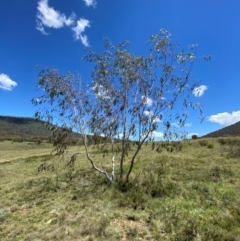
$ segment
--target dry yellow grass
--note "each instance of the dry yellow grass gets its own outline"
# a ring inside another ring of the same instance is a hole
[[[15,160],[20,159],[26,158],[34,156],[41,156],[48,155],[52,152],[53,148],[53,146],[52,145],[48,143],[44,143],[39,145],[33,142],[17,142],[7,141],[4,141],[0,142],[0,162],[7,162]],[[70,152],[72,152],[78,147],[71,147],[69,148]]]
[[[34,143],[28,142],[13,143],[10,141],[4,141],[0,143],[0,162],[5,162],[33,156],[38,156],[45,155],[50,153],[52,149],[52,145],[48,144],[43,144],[40,146]]]
[[[181,143],[182,147],[169,152],[163,144],[160,151],[152,150],[151,145],[144,146],[134,168],[129,189],[123,191],[118,184],[108,185],[102,175],[97,174],[83,155],[78,155],[74,170],[66,166],[66,162],[54,155],[50,156],[36,157],[36,153],[51,152],[51,146],[34,146],[30,148],[26,143],[0,143],[0,152],[13,151],[19,160],[0,164],[0,240],[60,240],[71,241],[84,240],[105,241],[120,240],[151,240],[205,241],[214,240],[235,241],[240,240],[240,193],[239,189],[240,181],[240,166],[239,157],[228,156],[228,145],[222,145],[215,139],[209,139],[206,145],[200,144],[200,140]],[[107,168],[111,157],[110,153],[106,155],[94,146],[90,152],[97,160],[97,164],[101,167]],[[54,164],[57,169],[53,172],[47,169],[37,174],[38,166],[43,163],[47,166]],[[70,147],[69,151],[65,157],[67,162],[74,149],[83,153],[82,147]],[[20,158],[20,154],[33,156],[30,158]]]

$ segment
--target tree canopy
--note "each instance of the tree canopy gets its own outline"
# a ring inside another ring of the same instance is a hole
[[[171,33],[163,29],[157,34],[151,36],[147,43],[149,50],[148,55],[138,55],[131,52],[128,41],[121,42],[115,47],[109,40],[105,40],[105,49],[103,53],[97,53],[89,49],[84,59],[93,64],[93,70],[91,74],[91,82],[86,82],[78,75],[68,74],[62,75],[54,68],[48,68],[41,71],[39,75],[38,88],[44,90],[43,95],[32,100],[35,105],[43,105],[44,107],[36,112],[35,117],[50,123],[57,120],[60,126],[70,128],[79,133],[85,148],[87,158],[94,169],[105,175],[109,182],[113,183],[115,179],[115,164],[117,160],[119,171],[119,179],[129,182],[129,178],[142,145],[146,142],[152,142],[161,127],[163,139],[181,139],[181,133],[173,130],[171,124],[173,119],[177,120],[179,127],[183,127],[188,117],[187,108],[199,109],[202,114],[201,104],[191,102],[191,94],[199,83],[190,76],[196,56],[198,44],[189,46],[188,51],[178,50],[179,46],[175,45],[171,38]],[[93,157],[89,151],[89,140],[90,136],[102,136],[107,139],[111,148],[111,158],[109,162],[111,174],[96,165]],[[132,155],[128,156],[130,148],[134,150]],[[63,142],[62,138],[57,144],[61,146]],[[127,161],[127,171],[123,168]],[[120,150],[120,154],[116,159],[116,155]],[[119,142],[121,146],[119,151]]]

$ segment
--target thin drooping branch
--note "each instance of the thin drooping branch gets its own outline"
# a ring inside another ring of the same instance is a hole
[[[72,74],[60,75],[56,69],[47,69],[40,72],[38,84],[39,89],[44,90],[44,94],[32,101],[36,105],[45,104],[51,106],[36,113],[36,117],[52,123],[57,116],[63,127],[70,127],[81,135],[87,159],[90,163],[93,169],[105,176],[109,183],[113,183],[115,178],[115,166],[116,158],[119,148],[115,143],[120,143],[121,147],[119,159],[119,178],[128,182],[138,155],[144,142],[154,142],[154,135],[159,134],[165,138],[177,137],[177,133],[172,135],[170,129],[172,119],[178,120],[179,127],[183,127],[187,117],[187,108],[202,107],[191,101],[191,95],[198,82],[190,78],[196,53],[197,45],[192,45],[189,52],[177,51],[170,37],[171,33],[163,29],[157,34],[151,36],[148,42],[149,50],[147,55],[137,55],[132,53],[128,47],[129,42],[125,41],[114,47],[109,40],[105,44],[105,52],[99,54],[90,50],[84,59],[95,65],[91,74],[92,81],[87,83],[87,88],[83,88],[81,81]],[[111,159],[108,164],[111,168],[111,173],[104,168],[100,168],[97,164],[95,157],[91,156],[89,138],[89,134],[100,137],[102,136],[111,142]],[[124,169],[126,160],[130,161],[125,177]],[[134,141],[136,146],[130,145]]]
[[[80,132],[83,140],[85,151],[87,158],[90,162],[94,170],[98,171],[100,173],[104,174],[107,179],[110,183],[113,183],[114,179],[114,168],[113,166],[112,176],[109,176],[107,172],[97,167],[94,161],[90,156],[88,148],[88,140],[86,132],[87,127],[86,122],[83,116],[80,121],[79,115],[76,110],[78,110],[77,109],[73,101],[71,99],[73,108],[74,109],[75,119],[78,123],[79,129]],[[79,104],[80,108],[84,114],[84,107],[81,98],[79,98]],[[70,98],[72,97],[70,96],[69,96]],[[83,123],[85,124],[82,124]]]
[[[114,175],[110,176],[109,176],[107,172],[101,169],[96,166],[93,160],[90,156],[89,154],[87,142],[87,138],[85,134],[84,140],[85,138],[84,143],[85,151],[87,158],[90,162],[93,168],[100,173],[104,174],[109,182],[112,183],[113,183],[113,179]],[[114,167],[113,170],[114,172]]]

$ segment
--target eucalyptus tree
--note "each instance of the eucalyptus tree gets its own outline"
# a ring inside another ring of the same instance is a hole
[[[158,34],[151,36],[147,43],[150,52],[144,55],[131,53],[129,42],[125,41],[115,46],[110,41],[106,40],[104,52],[99,54],[91,50],[88,51],[84,59],[93,65],[90,82],[83,81],[80,76],[71,74],[62,75],[54,68],[45,69],[40,72],[37,87],[44,90],[43,95],[32,100],[35,105],[41,105],[45,107],[38,110],[35,115],[38,119],[44,120],[50,123],[57,119],[59,126],[63,126],[66,130],[71,129],[79,133],[85,149],[85,154],[93,169],[103,174],[111,184],[117,179],[126,182],[128,182],[137,157],[144,143],[153,141],[160,127],[164,138],[179,138],[178,134],[171,129],[171,120],[177,119],[179,126],[183,127],[188,115],[187,108],[199,108],[201,114],[201,107],[199,103],[192,103],[191,98],[192,91],[197,87],[198,83],[190,77],[194,62],[196,58],[197,45],[191,45],[187,52],[178,49],[172,41],[170,32],[162,29]],[[111,147],[111,159],[108,155],[111,172],[96,165],[96,161],[89,150],[90,140],[93,134],[95,137],[102,136],[108,140]],[[65,131],[56,141],[58,147],[64,151],[65,145],[64,141]],[[120,167],[117,178],[115,172],[115,163]],[[58,138],[55,127],[52,135]]]

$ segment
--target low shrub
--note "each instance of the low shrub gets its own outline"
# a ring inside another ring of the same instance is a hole
[[[15,142],[23,142],[25,140],[21,137],[19,137],[15,136],[17,137],[12,138],[12,143]]]
[[[207,146],[207,148],[211,149],[215,147],[214,146],[212,143],[209,143]]]
[[[207,146],[208,145],[208,141],[206,140],[199,140],[199,142],[198,142],[200,146]]]
[[[197,139],[199,137],[196,135],[192,135],[192,139]]]
[[[223,138],[221,138],[217,140],[221,145],[223,145],[227,144],[227,139]]]

